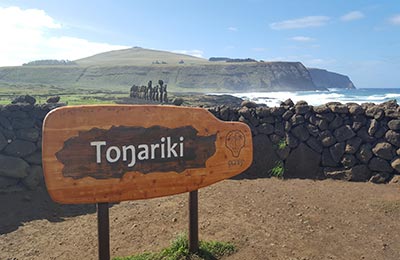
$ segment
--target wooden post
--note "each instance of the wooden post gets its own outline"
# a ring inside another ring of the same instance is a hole
[[[191,191],[189,194],[189,252],[191,253],[195,253],[199,251],[199,246],[198,225],[198,192],[196,189],[195,191]]]
[[[97,205],[97,209],[98,231],[98,248],[99,260],[110,260],[110,247],[109,238],[110,240],[109,231],[109,204],[107,203],[98,203]]]

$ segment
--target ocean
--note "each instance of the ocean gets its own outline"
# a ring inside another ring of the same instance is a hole
[[[231,95],[256,102],[265,104],[271,107],[274,106],[279,106],[279,103],[289,98],[295,103],[298,101],[303,100],[307,102],[311,105],[318,105],[330,102],[336,102],[347,103],[352,102],[360,104],[368,102],[376,103],[376,104],[395,99],[400,104],[400,88],[361,88],[359,89],[329,89],[329,91],[302,91],[280,92],[260,92],[238,93],[228,93]]]

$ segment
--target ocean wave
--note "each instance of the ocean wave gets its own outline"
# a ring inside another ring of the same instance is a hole
[[[386,101],[396,99],[394,100],[400,101],[400,93],[400,89],[391,89],[389,92],[385,89],[354,89],[350,90],[342,89],[333,89],[330,91],[295,91],[291,92],[287,91],[275,92],[264,92],[230,93],[231,95],[248,100],[251,100],[257,103],[264,104],[271,106],[279,106],[280,103],[290,98],[294,103],[303,100],[312,105],[321,105],[330,102],[353,103],[381,103]],[[396,93],[397,90],[399,93]]]

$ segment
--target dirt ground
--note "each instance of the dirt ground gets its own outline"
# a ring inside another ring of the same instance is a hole
[[[328,180],[320,181],[300,180],[256,179],[254,180],[226,180],[199,190],[199,225],[200,239],[209,240],[229,241],[236,245],[238,251],[225,259],[280,259],[303,260],[348,259],[400,260],[400,184],[375,185],[370,183],[356,183]],[[0,260],[51,259],[97,259],[97,223],[94,205],[62,206],[52,203],[45,193],[34,192],[28,195],[0,194]],[[187,231],[188,221],[188,193],[174,196],[148,200],[123,202],[112,206],[110,210],[111,246],[111,256],[124,256],[147,251],[156,251],[166,246],[180,233]]]

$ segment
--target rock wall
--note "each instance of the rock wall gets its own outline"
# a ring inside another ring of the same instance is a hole
[[[396,102],[392,101],[377,105],[368,103],[360,105],[354,104],[331,103],[312,107],[305,102],[294,103],[288,99],[278,107],[261,106],[245,100],[240,107],[219,106],[208,109],[217,117],[226,121],[240,121],[248,124],[252,128],[254,149],[254,158],[252,166],[240,177],[249,178],[262,178],[274,176],[286,178],[301,178],[322,179],[329,178],[353,181],[371,181],[377,183],[387,182],[400,172],[400,108]],[[28,189],[34,190],[43,185],[43,176],[41,164],[41,130],[44,117],[52,109],[65,104],[59,103],[49,103],[36,106],[34,98],[27,96],[18,98],[11,104],[0,107],[0,192],[20,191]],[[49,99],[49,102],[58,102],[58,99]]]
[[[243,102],[241,107],[235,108],[221,106],[209,109],[215,116],[226,121],[240,121],[250,125],[253,134],[254,154],[253,164],[243,177],[252,177],[256,178],[275,176],[287,178],[301,178],[322,179],[329,178],[353,181],[369,181],[377,183],[383,183],[389,181],[394,175],[398,175],[400,171],[400,109],[396,101],[391,101],[378,105],[368,103],[360,105],[352,103],[344,104],[335,102],[313,107],[302,101],[295,104],[290,100],[286,100],[278,107],[270,107],[260,106],[248,101]]]
[[[13,103],[5,106],[0,106],[0,192],[20,191],[28,189],[34,190],[43,184],[43,178],[41,148],[42,123],[45,116],[50,110],[64,104],[56,103],[49,103],[41,105],[35,105],[36,100],[30,96],[23,96],[14,100]]]

